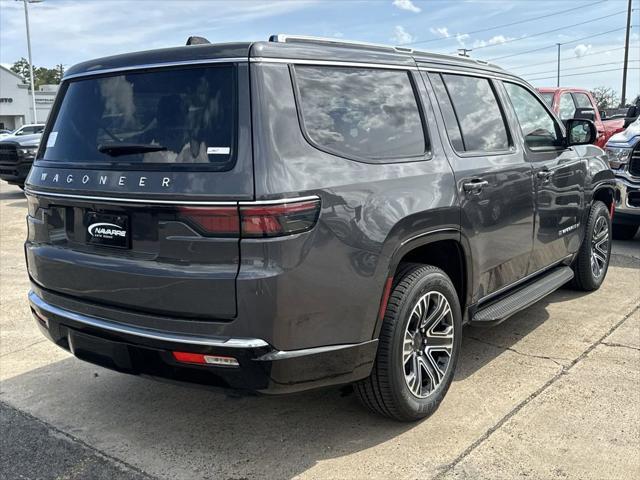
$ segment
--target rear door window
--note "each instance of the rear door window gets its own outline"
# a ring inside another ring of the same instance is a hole
[[[216,169],[227,170],[233,166],[236,119],[235,71],[232,65],[180,69],[167,69],[84,78],[70,81],[66,86],[52,126],[43,142],[45,146],[40,159],[44,161],[89,164],[139,164],[157,165],[197,164]]]
[[[447,92],[447,97],[438,94],[442,111],[452,108],[460,130],[462,146],[465,152],[497,152],[510,150],[510,142],[506,124],[494,90],[489,79],[455,74],[441,74],[442,80]],[[460,151],[454,136],[452,143],[456,150]],[[447,131],[451,132],[456,126],[449,126]],[[449,116],[449,124],[451,115],[445,115],[445,122]],[[451,107],[446,105],[450,101]]]
[[[400,160],[412,157],[423,157],[428,149],[428,143],[423,129],[422,118],[409,72],[404,71],[367,68],[308,66],[297,66],[293,68],[303,129],[311,143],[321,149],[337,155],[358,159],[380,161],[396,159]]]

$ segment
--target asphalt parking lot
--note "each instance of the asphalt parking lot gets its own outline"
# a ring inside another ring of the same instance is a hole
[[[19,189],[0,184],[0,253],[1,307],[0,330],[0,478],[128,479],[157,478],[169,479],[410,478],[464,479],[497,478],[625,479],[640,478],[640,239],[615,243],[607,280],[599,291],[588,295],[563,289],[493,329],[466,329],[456,378],[442,406],[430,419],[414,424],[401,424],[367,413],[353,396],[337,388],[285,397],[231,397],[201,389],[170,385],[115,373],[77,360],[44,339],[31,318],[26,298],[29,286],[21,247],[25,237],[26,200]]]

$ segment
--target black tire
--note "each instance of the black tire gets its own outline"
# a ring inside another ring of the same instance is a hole
[[[572,286],[578,290],[587,291],[593,291],[598,289],[601,285],[607,273],[611,251],[611,220],[607,206],[602,201],[595,201],[591,208],[587,222],[585,232],[585,237],[573,265],[574,275]],[[604,259],[603,265],[598,269],[592,266],[592,255],[595,251],[599,257]],[[600,244],[600,248],[596,248],[596,244]],[[599,230],[606,227],[606,231]],[[605,239],[603,244],[601,239]]]
[[[460,350],[462,331],[462,318],[458,295],[449,277],[441,270],[433,266],[411,265],[401,268],[390,296],[381,329],[377,355],[371,375],[367,378],[355,384],[354,388],[361,402],[373,412],[402,421],[415,421],[430,415],[437,409],[449,388],[453,378]],[[447,312],[444,298],[451,310],[442,320],[425,329],[430,332],[415,332],[409,355],[405,349],[405,337],[411,325],[422,325],[421,317],[415,313],[419,303],[426,306],[424,318],[439,317],[441,312]],[[433,362],[429,363],[426,352],[429,338],[433,339],[436,334],[450,344],[450,355],[443,351],[431,353]],[[423,398],[413,393],[405,376],[413,366],[419,371],[420,382],[413,382],[414,387],[423,395],[428,390]],[[421,364],[428,365],[432,374],[423,375]],[[424,362],[415,360],[420,354],[425,358]],[[436,371],[439,362],[446,362],[446,366],[442,365]],[[433,302],[433,309],[429,310],[429,302]],[[441,307],[440,312],[436,311],[436,307]],[[435,327],[444,330],[434,331]],[[437,383],[433,375],[439,378]]]
[[[619,240],[630,240],[634,238],[638,231],[640,227],[635,225],[613,224],[612,230],[613,234],[613,238]]]

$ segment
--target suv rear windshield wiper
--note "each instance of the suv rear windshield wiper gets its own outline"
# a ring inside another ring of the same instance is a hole
[[[152,152],[165,151],[168,149],[162,145],[154,144],[122,143],[110,143],[108,144],[102,144],[98,145],[98,151],[114,157],[123,155]]]

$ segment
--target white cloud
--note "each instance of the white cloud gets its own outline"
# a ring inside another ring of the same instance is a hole
[[[445,38],[449,38],[450,34],[447,27],[443,27],[433,28],[434,27],[430,28],[430,32],[435,35]]]
[[[583,44],[580,44],[574,48],[574,54],[576,58],[580,58],[587,54],[592,48],[591,44],[587,45]]]
[[[470,36],[469,34],[463,33],[464,34],[459,33],[457,34],[456,35],[456,39],[459,44],[464,47],[465,46],[465,42]]]
[[[497,35],[492,37],[488,40],[478,40],[474,41],[473,46],[475,48],[483,47],[491,45],[496,45],[505,43],[514,39],[514,37],[510,37],[502,35]]]
[[[419,13],[422,9],[413,4],[412,0],[394,0],[393,5],[400,9],[410,11],[415,13]]]
[[[394,33],[392,37],[393,42],[399,45],[412,43],[416,38],[406,31],[403,26],[397,25],[394,29]]]

